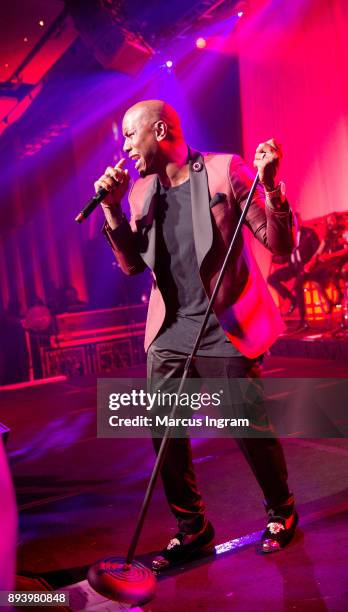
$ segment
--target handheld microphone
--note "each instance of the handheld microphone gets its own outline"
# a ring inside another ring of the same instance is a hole
[[[81,223],[93,212],[107,195],[108,195],[109,191],[104,188],[100,188],[96,194],[90,199],[86,205],[76,217],[75,220],[76,222]],[[114,167],[115,170],[122,170],[125,160],[124,158],[121,158],[117,164]],[[123,172],[128,175],[128,171],[126,170]]]
[[[89,216],[106,196],[108,192],[105,188],[101,188],[88,202],[86,205],[76,217],[75,220],[76,222],[81,223]]]

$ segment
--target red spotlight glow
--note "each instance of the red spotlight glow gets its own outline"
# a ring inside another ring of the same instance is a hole
[[[205,48],[207,43],[205,38],[201,37],[199,37],[196,41],[196,46],[198,49],[202,49]]]
[[[243,15],[243,11],[239,11],[237,14],[237,15],[240,19]]]

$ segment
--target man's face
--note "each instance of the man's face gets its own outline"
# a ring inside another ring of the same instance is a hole
[[[327,225],[330,230],[336,229],[338,224],[337,221],[337,219],[335,215],[328,215],[327,220]]]
[[[137,110],[127,112],[123,120],[122,128],[125,139],[123,149],[135,163],[135,167],[142,178],[156,172],[156,157],[159,151],[159,144],[156,138],[154,127],[154,123],[149,120],[143,110]]]

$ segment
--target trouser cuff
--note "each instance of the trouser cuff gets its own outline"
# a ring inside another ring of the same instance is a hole
[[[200,514],[193,517],[187,518],[177,518],[179,530],[180,531],[187,534],[194,534],[200,532],[204,527],[207,521],[204,514]]]

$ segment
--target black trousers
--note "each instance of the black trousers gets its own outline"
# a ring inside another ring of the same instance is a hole
[[[297,306],[298,306],[301,321],[304,321],[306,317],[306,311],[304,293],[304,284],[308,281],[315,281],[319,286],[320,291],[328,305],[331,301],[326,290],[331,280],[335,285],[338,293],[337,302],[340,303],[343,297],[339,282],[340,272],[323,266],[318,268],[308,273],[304,272],[303,267],[290,264],[276,270],[267,278],[267,282],[276,290],[283,299],[288,299],[294,302],[294,296],[283,283],[295,278],[294,286],[293,288],[295,293]]]
[[[267,281],[279,294],[283,299],[288,299],[293,302],[294,297],[287,287],[282,283],[284,283],[296,277],[298,273],[298,267],[290,263],[289,265],[279,268],[272,273],[268,276]]]
[[[292,302],[294,302],[294,296],[284,284],[293,278],[295,278],[295,282],[293,287],[295,294],[297,307],[298,305],[301,320],[305,320],[305,313],[304,284],[307,279],[303,272],[302,268],[291,263],[290,264],[276,270],[267,278],[267,282],[274,288],[283,299],[288,299]]]
[[[166,497],[172,512],[178,521],[179,529],[188,533],[194,533],[200,530],[204,522],[205,506],[197,484],[193,466],[190,438],[171,438],[161,472]],[[290,495],[287,482],[287,469],[282,446],[275,436],[260,438],[235,438],[253,472],[262,490],[267,506],[274,508],[286,501]],[[260,378],[260,362],[242,357],[205,357],[197,356],[190,376],[196,378]],[[157,348],[153,344],[148,351],[147,376],[152,392],[160,388],[169,378],[180,378],[183,372],[187,356],[170,350]],[[162,438],[153,438],[153,446],[158,453]]]

